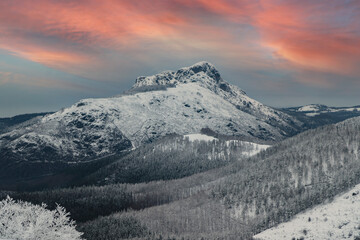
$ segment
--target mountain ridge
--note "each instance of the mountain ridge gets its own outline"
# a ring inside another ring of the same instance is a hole
[[[267,106],[247,96],[245,92],[239,88],[224,81],[214,66],[206,62],[201,62],[188,67],[182,68],[177,71],[162,73],[156,77],[155,76],[137,78],[131,93],[109,98],[96,98],[83,99],[69,107],[34,120],[31,123],[0,135],[0,160],[4,167],[0,176],[8,174],[8,168],[16,168],[20,163],[25,164],[23,168],[34,162],[53,164],[58,162],[78,163],[101,157],[128,151],[140,145],[155,141],[169,134],[177,134],[181,135],[201,133],[204,129],[217,135],[237,139],[261,143],[279,141],[300,131],[302,123],[295,118]],[[42,166],[40,174],[45,174],[55,168],[48,169]],[[166,74],[176,74],[174,81],[168,78]],[[149,91],[137,91],[138,88],[144,88]]]

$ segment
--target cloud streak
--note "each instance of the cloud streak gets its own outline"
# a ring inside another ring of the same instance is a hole
[[[349,1],[345,4],[344,1],[278,1],[278,4],[270,4],[266,1],[263,1],[263,11],[260,11],[255,17],[254,22],[263,36],[263,44],[272,47],[277,55],[284,58],[293,63],[309,69],[322,71],[339,73],[349,75],[354,74],[359,75],[358,65],[360,61],[360,51],[358,47],[360,43],[360,1]]]
[[[0,4],[0,47],[19,57],[70,73],[98,80],[103,76],[109,75],[109,79],[117,75],[126,73],[128,65],[141,64],[148,66],[161,64],[169,59],[174,61],[210,57],[216,58],[223,64],[235,68],[259,70],[292,72],[296,75],[303,74],[297,81],[309,85],[329,87],[336,86],[336,82],[329,85],[324,77],[331,73],[339,76],[360,77],[360,47],[360,2],[355,0],[344,1],[340,0],[318,1],[270,0],[182,0],[164,1],[160,0],[148,1],[110,0],[99,1],[93,0],[62,1],[50,0],[39,0],[35,2],[28,0],[2,0]],[[114,61],[119,59],[124,63],[122,67]]]
[[[85,85],[80,84],[72,82],[65,81],[49,77],[43,78],[45,77],[33,77],[18,73],[8,72],[0,72],[0,86],[11,85],[17,85],[34,87],[48,89],[58,89],[65,90],[88,91],[94,91],[96,90]]]
[[[163,49],[172,50],[178,54],[187,50],[195,49],[206,50],[218,47],[225,42],[229,42],[230,34],[220,28],[210,26],[197,19],[185,15],[180,11],[171,6],[170,1],[158,1],[137,3],[133,1],[114,1],[110,0],[102,1],[49,1],[39,0],[34,5],[32,1],[5,1],[0,1],[0,48],[7,50],[18,56],[55,68],[82,75],[77,69],[85,70],[100,69],[108,64],[104,60],[108,51],[118,52],[119,55],[132,51],[136,51],[145,44],[156,45],[159,51]],[[186,9],[186,4],[178,1],[178,5]],[[199,13],[203,10],[199,9]]]

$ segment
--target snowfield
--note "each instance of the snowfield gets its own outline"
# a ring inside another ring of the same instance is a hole
[[[237,110],[235,106],[209,90],[202,87],[197,83],[189,83],[179,85],[174,88],[169,88],[163,91],[148,92],[115,98],[95,99],[86,99],[60,112],[45,117],[40,121],[44,124],[61,121],[70,122],[83,116],[88,116],[92,118],[91,126],[99,126],[99,130],[91,132],[102,137],[111,135],[113,131],[118,130],[136,146],[148,141],[170,133],[176,133],[182,135],[199,132],[203,128],[207,127],[215,131],[227,135],[233,135],[235,131],[237,135],[251,136],[248,131],[254,132],[254,135],[264,134],[265,137],[276,139],[282,137],[277,129],[266,123],[258,121],[255,117],[242,111]],[[103,116],[106,116],[106,125],[105,125]]]
[[[189,135],[184,135],[184,138],[188,138],[190,142],[199,141],[210,141],[217,140],[217,138],[210,136],[202,134],[187,134]]]
[[[177,86],[180,84],[194,83],[195,82],[219,96],[234,105],[237,109],[248,113],[256,117],[260,120],[269,123],[273,126],[283,129],[290,130],[300,126],[300,122],[290,116],[265,105],[249,97],[243,90],[236,86],[230,84],[222,79],[219,73],[213,64],[205,61],[202,61],[191,66],[182,68],[176,71],[166,71],[150,76],[145,77],[145,76],[138,77],[133,88],[148,86],[164,86],[173,85]]]
[[[290,221],[279,225],[273,228],[267,230],[254,236],[255,239],[262,240],[301,239],[317,240],[328,239],[360,239],[360,184],[344,194],[338,196],[331,202],[320,205],[297,215]]]

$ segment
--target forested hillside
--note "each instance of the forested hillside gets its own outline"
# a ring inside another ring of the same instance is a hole
[[[217,239],[246,239],[263,230],[288,220],[297,213],[329,199],[342,192],[360,183],[360,163],[359,159],[360,133],[360,118],[355,118],[333,125],[329,125],[305,132],[282,142],[253,157],[241,159],[226,166],[180,179],[136,184],[111,184],[106,186],[73,188],[31,193],[12,193],[13,198],[19,198],[36,203],[43,201],[52,206],[57,202],[66,208],[78,222],[78,227],[87,239],[119,239],[111,233],[117,232],[123,239],[137,237],[144,239],[160,239],[168,236],[172,239]]]
[[[228,177],[213,190],[215,197],[223,200],[226,205],[233,208],[236,217],[245,221],[253,221],[254,232],[265,229],[278,223],[289,220],[294,214],[320,203],[351,187],[360,182],[360,163],[359,159],[360,129],[360,118],[353,118],[335,125],[330,125],[306,132],[285,141],[249,160],[245,168]]]
[[[223,140],[198,134],[189,136],[202,136],[211,140],[199,140],[177,135],[168,136],[154,143],[142,146],[136,149],[129,154],[102,168],[84,179],[84,183],[89,184],[133,183],[147,182],[155,180],[169,180],[188,176],[208,170],[221,167],[233,162],[238,161],[269,147],[269,145],[264,145],[238,140]]]
[[[118,183],[134,183],[147,182],[155,180],[164,180],[175,179],[206,171],[214,168],[218,168],[247,157],[269,147],[270,145],[259,144],[237,140],[224,140],[201,134],[189,135],[190,136],[203,136],[213,140],[195,140],[188,137],[173,134],[165,137],[155,142],[141,146],[137,148],[127,152],[81,163],[69,165],[65,163],[59,163],[55,162],[51,164],[39,162],[35,164],[22,164],[29,170],[36,172],[47,171],[51,173],[44,175],[39,178],[30,176],[14,167],[5,171],[3,175],[0,174],[0,188],[7,190],[38,190],[48,188],[54,188],[84,185],[100,185]],[[19,177],[15,180],[7,177],[15,173]]]

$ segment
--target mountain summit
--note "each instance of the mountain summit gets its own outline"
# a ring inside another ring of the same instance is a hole
[[[134,88],[145,86],[162,85],[175,85],[183,83],[194,82],[198,82],[218,84],[226,83],[222,79],[218,71],[213,64],[203,61],[195,64],[189,67],[185,67],[180,69],[176,71],[166,71],[150,76],[141,76],[137,78],[133,87]]]

